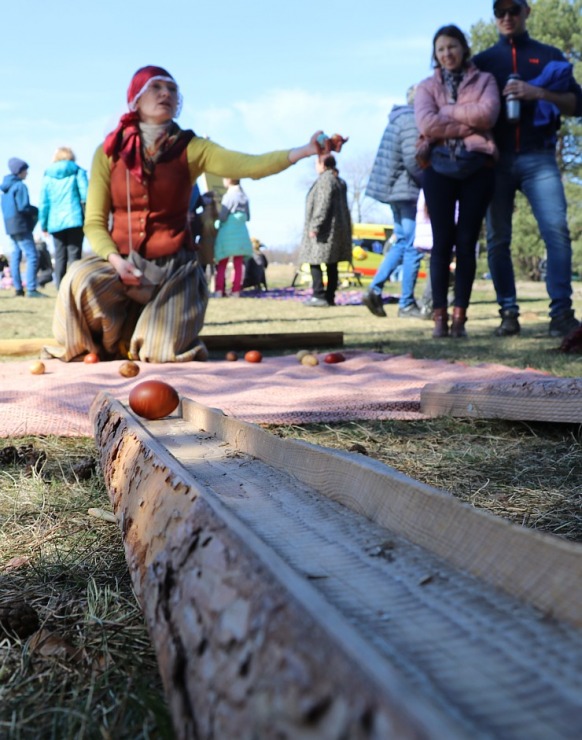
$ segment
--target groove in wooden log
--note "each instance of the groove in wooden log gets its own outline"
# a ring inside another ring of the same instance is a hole
[[[182,399],[182,415],[200,428],[217,435],[235,447],[293,475],[319,492],[443,558],[452,565],[536,607],[549,616],[569,622],[577,627],[582,627],[582,548],[576,544],[520,527],[463,503],[450,494],[414,480],[383,464],[365,457],[339,451],[329,451],[302,441],[282,440],[260,428],[220,414],[188,399]]]

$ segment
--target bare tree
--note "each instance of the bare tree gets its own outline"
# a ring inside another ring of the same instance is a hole
[[[384,223],[390,214],[388,206],[381,204],[374,200],[365,196],[365,191],[376,154],[368,152],[342,160],[340,167],[340,176],[346,181],[348,188],[348,201],[353,221],[357,223],[367,222],[374,223]]]

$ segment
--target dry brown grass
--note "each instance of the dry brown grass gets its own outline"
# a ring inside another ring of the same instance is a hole
[[[37,615],[39,631],[17,637],[11,632],[12,621],[3,621],[0,630],[0,738],[169,738],[173,737],[153,652],[143,619],[132,590],[117,525],[87,515],[89,507],[108,508],[107,494],[96,464],[94,440],[45,438],[0,441],[3,463],[0,474],[0,613],[8,604],[24,612],[23,603]],[[20,454],[11,462],[7,453],[11,446]]]

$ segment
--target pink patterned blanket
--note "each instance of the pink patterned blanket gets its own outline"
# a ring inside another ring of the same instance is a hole
[[[369,352],[345,351],[346,362],[334,365],[324,364],[322,355],[318,367],[300,365],[294,355],[265,358],[261,364],[250,364],[241,359],[236,362],[218,361],[182,364],[142,364],[140,375],[127,380],[119,375],[120,362],[104,362],[93,365],[47,360],[45,375],[32,375],[29,371],[30,362],[0,363],[0,437],[20,437],[29,435],[92,436],[92,430],[88,412],[96,393],[105,389],[114,397],[126,403],[131,388],[141,380],[153,378],[167,381],[182,395],[253,423],[280,424],[344,421],[362,419],[420,419],[420,392],[424,384],[438,382],[499,382],[508,380],[540,378],[539,373],[490,364],[471,366],[445,361],[417,360],[407,356],[392,356]]]

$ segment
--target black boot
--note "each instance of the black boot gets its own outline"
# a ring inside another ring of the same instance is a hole
[[[518,320],[519,312],[517,309],[501,309],[499,313],[502,318],[500,326],[494,331],[494,335],[498,337],[511,336],[516,335],[520,333],[520,325]]]

